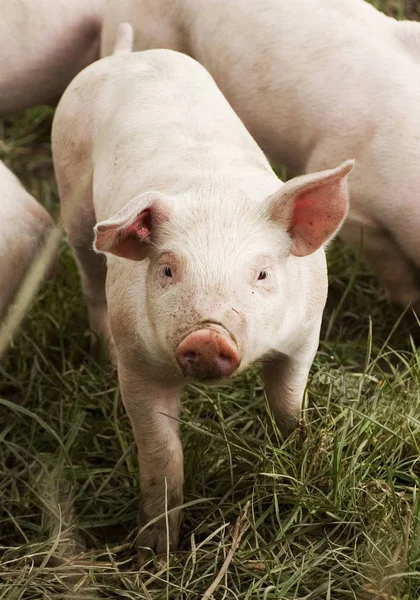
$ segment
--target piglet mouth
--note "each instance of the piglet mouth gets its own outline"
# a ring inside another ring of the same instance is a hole
[[[238,370],[241,360],[234,336],[219,323],[207,321],[199,324],[181,341],[176,350],[175,357],[183,376],[203,381],[210,380],[218,380],[230,377]]]

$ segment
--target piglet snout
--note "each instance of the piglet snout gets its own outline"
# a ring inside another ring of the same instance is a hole
[[[203,328],[189,334],[178,346],[175,356],[178,363],[184,376],[191,377],[202,380],[209,379],[216,379],[228,377],[236,371],[240,363],[240,359],[238,351],[233,341],[226,335],[213,329]]]

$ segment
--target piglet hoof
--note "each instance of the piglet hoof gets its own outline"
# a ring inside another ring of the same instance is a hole
[[[286,439],[291,436],[296,429],[300,427],[301,423],[298,415],[292,413],[287,415],[282,415],[281,419],[279,418],[275,419],[274,422],[277,426],[277,432],[280,434],[281,438]]]
[[[141,568],[152,564],[156,561],[162,565],[167,563],[168,555],[177,549],[179,536],[178,531],[173,531],[169,530],[169,543],[166,529],[158,524],[153,524],[139,534],[136,541],[138,566]]]
[[[280,422],[272,417],[269,419],[268,432],[273,444],[276,445],[281,444],[287,440],[288,444],[291,440],[297,440],[298,447],[300,447],[307,436],[307,430],[305,420],[299,418],[300,415],[295,415],[282,419]]]
[[[167,562],[168,553],[176,551],[178,547],[181,513],[180,510],[168,515],[168,522],[164,515],[156,522],[148,524],[141,517],[140,522],[145,524],[140,526],[139,532],[136,538],[136,543],[139,568],[142,568],[156,558],[160,564]]]

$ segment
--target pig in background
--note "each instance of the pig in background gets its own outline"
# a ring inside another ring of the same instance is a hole
[[[0,0],[0,117],[42,103],[52,103],[57,101],[68,84],[79,71],[99,57],[100,33],[104,0]],[[0,317],[4,316],[7,307],[14,296],[47,231],[52,224],[51,216],[24,189],[17,179],[4,165],[0,163],[0,210],[1,220],[0,243]]]
[[[99,42],[104,0],[0,0],[0,116],[19,111],[37,104],[56,102],[68,84],[79,71],[99,57]]]
[[[169,510],[169,547],[177,547],[183,492],[183,457],[178,428],[179,397],[184,383],[192,378],[214,383],[235,375],[263,358],[266,393],[276,421],[284,432],[295,425],[302,402],[308,374],[318,345],[321,320],[327,292],[327,273],[323,245],[337,231],[347,211],[347,175],[353,166],[350,160],[334,170],[304,176],[282,185],[264,155],[218,89],[208,72],[191,58],[168,49],[138,53],[117,53],[92,65],[79,74],[65,92],[57,108],[52,131],[53,154],[65,228],[79,266],[92,329],[106,343],[117,362],[122,398],[134,431],[139,456],[142,526]],[[137,543],[161,553],[167,549],[166,521],[162,518],[141,531]],[[122,26],[116,48],[130,47],[130,26]],[[89,173],[84,191],[76,201],[72,195],[73,185]]]
[[[0,160],[0,303],[0,321],[5,313],[28,269],[41,246],[45,236],[53,226],[53,220],[46,210],[26,191],[12,172]]]
[[[357,160],[350,188],[351,208],[340,235],[358,253],[361,249],[365,260],[381,280],[391,300],[403,307],[411,305],[420,313],[420,26],[417,22],[399,22],[382,14],[363,0],[194,0],[110,0],[104,19],[102,55],[110,54],[118,22],[129,21],[135,28],[134,49],[170,48],[190,54],[208,69],[231,104],[264,151],[277,162],[284,164],[294,172],[309,172],[331,167],[351,156]]]

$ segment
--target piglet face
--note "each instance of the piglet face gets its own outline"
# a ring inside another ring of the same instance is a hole
[[[212,381],[234,376],[271,349],[277,327],[281,324],[282,307],[287,300],[287,291],[285,261],[290,243],[286,232],[282,236],[265,218],[259,206],[255,204],[236,214],[230,209],[215,215],[201,209],[178,213],[163,229],[161,236],[162,252],[156,251],[151,256],[147,277],[147,303],[150,319],[154,325],[157,342],[171,360],[175,360],[181,373],[188,378]],[[208,226],[210,217],[213,224],[209,233]]]

